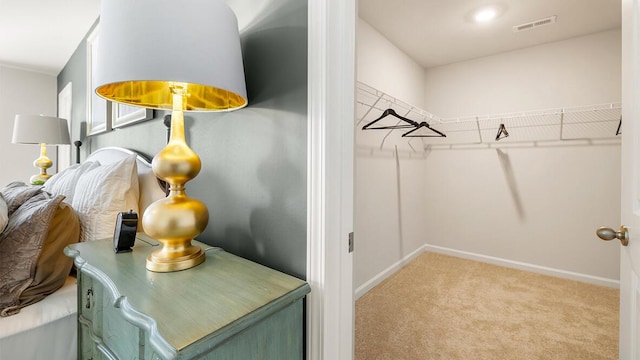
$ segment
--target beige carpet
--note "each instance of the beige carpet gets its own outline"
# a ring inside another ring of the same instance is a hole
[[[356,301],[355,360],[402,359],[569,359],[573,360],[594,359],[618,359],[618,326],[619,294],[618,290],[432,253],[424,253]]]

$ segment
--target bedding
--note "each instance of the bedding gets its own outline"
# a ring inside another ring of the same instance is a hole
[[[41,300],[61,287],[68,276],[72,266],[72,260],[63,254],[64,247],[74,242],[101,239],[113,235],[114,223],[118,212],[130,210],[138,212],[138,200],[139,196],[136,155],[131,154],[118,161],[105,165],[92,161],[65,170],[51,178],[51,184],[41,187],[15,182],[0,190],[3,199],[7,199],[8,224],[0,236],[0,316],[4,317],[16,314],[24,307]],[[61,203],[68,197],[67,204]],[[52,196],[47,190],[56,194]]]
[[[0,359],[21,360],[47,359],[58,360],[72,360],[77,358],[77,334],[76,330],[77,316],[77,290],[75,277],[68,277],[63,287],[39,302],[21,309],[19,314],[0,319]]]
[[[81,164],[75,164],[70,167],[51,177],[43,186],[43,190],[51,194],[64,195],[65,197],[64,201],[69,204],[72,204],[77,182],[82,175],[83,174],[101,165],[100,163],[95,161],[87,161]]]
[[[8,209],[8,216],[11,216],[14,211],[28,199],[37,193],[41,191],[40,187],[36,186],[25,186],[25,183],[17,181],[9,184],[4,188],[0,192],[2,196],[6,201]]]
[[[82,174],[76,183],[72,205],[79,217],[81,226],[80,241],[89,241],[107,238],[113,236],[114,227],[117,215],[120,212],[132,210],[138,213],[138,206],[139,192],[137,172],[136,155],[132,154],[113,163],[98,166]]]
[[[73,261],[62,253],[67,244],[80,241],[82,231],[87,241],[112,236],[118,211],[139,211],[139,218],[151,202],[165,196],[164,190],[151,170],[150,162],[130,150],[119,148],[102,148],[93,152],[83,164],[70,167],[51,177],[44,186],[33,186],[18,182],[12,183],[0,190],[0,238],[9,237],[19,220],[11,217],[16,215],[21,217],[35,207],[30,205],[21,209],[33,196],[44,203],[57,204],[52,215],[41,246],[25,245],[31,253],[28,263],[36,270],[24,281],[30,283],[21,293],[18,306],[12,299],[12,307],[6,311],[14,315],[0,318],[0,359],[75,359],[77,346],[77,289],[75,277],[69,274]],[[9,226],[2,232],[2,215],[5,202]],[[5,260],[8,256],[0,254],[0,272],[5,272]],[[10,251],[4,247],[6,241],[0,240],[0,253]],[[0,286],[19,289],[25,285],[3,285],[0,278]],[[42,214],[33,218],[39,224],[44,218]],[[26,270],[22,267],[20,276],[13,276],[23,278]],[[0,295],[0,304],[5,298]],[[16,297],[12,294],[5,299]],[[18,242],[14,236],[14,246]]]
[[[8,207],[6,202],[4,198],[1,194],[0,197],[0,233],[2,233],[6,227],[8,223]]]
[[[61,251],[66,245],[77,242],[79,231],[78,219],[74,211],[62,203],[64,196],[53,196],[36,186],[27,185],[23,183],[12,183],[0,191],[4,198],[9,198],[9,220],[6,228],[0,235],[0,316],[4,317],[17,314],[21,308],[37,302],[61,287],[70,273],[72,263]]]
[[[65,282],[69,277],[74,263],[66,256],[60,256],[67,245],[74,243],[78,241],[80,231],[78,218],[71,206],[61,203],[58,207],[49,225],[48,232],[36,264],[36,270],[32,284],[21,294],[21,307],[27,306],[41,300],[45,297],[58,290]]]

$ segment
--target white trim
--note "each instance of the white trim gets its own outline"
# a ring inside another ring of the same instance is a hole
[[[355,113],[355,48],[356,0],[315,0],[308,3],[308,146],[307,249],[307,281],[311,287],[311,292],[307,297],[307,360],[349,360],[353,358],[353,295],[352,254],[348,253],[348,234],[353,228],[353,157],[354,145],[352,120]]]
[[[416,257],[425,252],[433,252],[486,263],[552,276],[602,286],[613,288],[619,288],[620,284],[619,280],[612,279],[543,266],[522,262],[464,251],[433,245],[425,244],[402,259],[392,265],[356,289],[355,294],[357,299],[402,268]]]
[[[357,10],[356,0],[347,1],[339,0],[333,3],[339,5],[338,11],[334,11],[331,28],[333,32],[332,38],[336,44],[337,51],[332,58],[337,62],[337,68],[333,73],[334,82],[333,91],[341,102],[336,102],[337,108],[333,108],[331,103],[327,104],[335,110],[331,115],[335,117],[336,131],[339,135],[340,145],[332,159],[339,163],[341,172],[338,178],[340,182],[340,192],[336,201],[340,208],[339,217],[340,224],[339,243],[337,254],[340,258],[340,264],[338,276],[340,286],[339,311],[336,316],[339,327],[338,359],[345,360],[355,358],[355,305],[353,277],[353,253],[349,253],[349,233],[354,232],[355,134],[353,120],[356,116],[356,44]],[[341,25],[334,27],[335,22]]]
[[[536,273],[588,283],[596,285],[614,288],[619,288],[619,280],[612,279],[596,276],[548,267],[496,257],[443,247],[426,244],[424,247],[425,251],[429,251],[487,263],[512,268],[523,270]]]
[[[325,317],[324,293],[325,279],[325,250],[326,246],[325,225],[325,183],[324,154],[326,150],[324,145],[325,113],[325,107],[319,105],[325,103],[326,85],[326,64],[322,60],[326,53],[325,44],[326,32],[324,28],[326,14],[323,8],[324,1],[311,1],[308,5],[308,104],[307,185],[307,279],[312,291],[306,296],[307,322],[306,326],[307,330],[307,360],[323,360]]]
[[[395,263],[366,282],[355,290],[355,298],[356,300],[369,291],[378,285],[410,262],[415,258],[426,251],[424,246],[422,246]]]

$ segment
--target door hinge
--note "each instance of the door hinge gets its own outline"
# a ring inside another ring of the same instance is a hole
[[[354,233],[352,232],[350,232],[348,238],[348,245],[349,251],[350,253],[354,251]]]

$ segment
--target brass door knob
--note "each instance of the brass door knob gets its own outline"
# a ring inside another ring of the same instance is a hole
[[[603,240],[608,241],[615,239],[620,240],[622,246],[628,246],[629,240],[628,230],[626,226],[622,225],[618,232],[612,229],[607,227],[601,227],[597,229],[596,233],[599,238]]]

